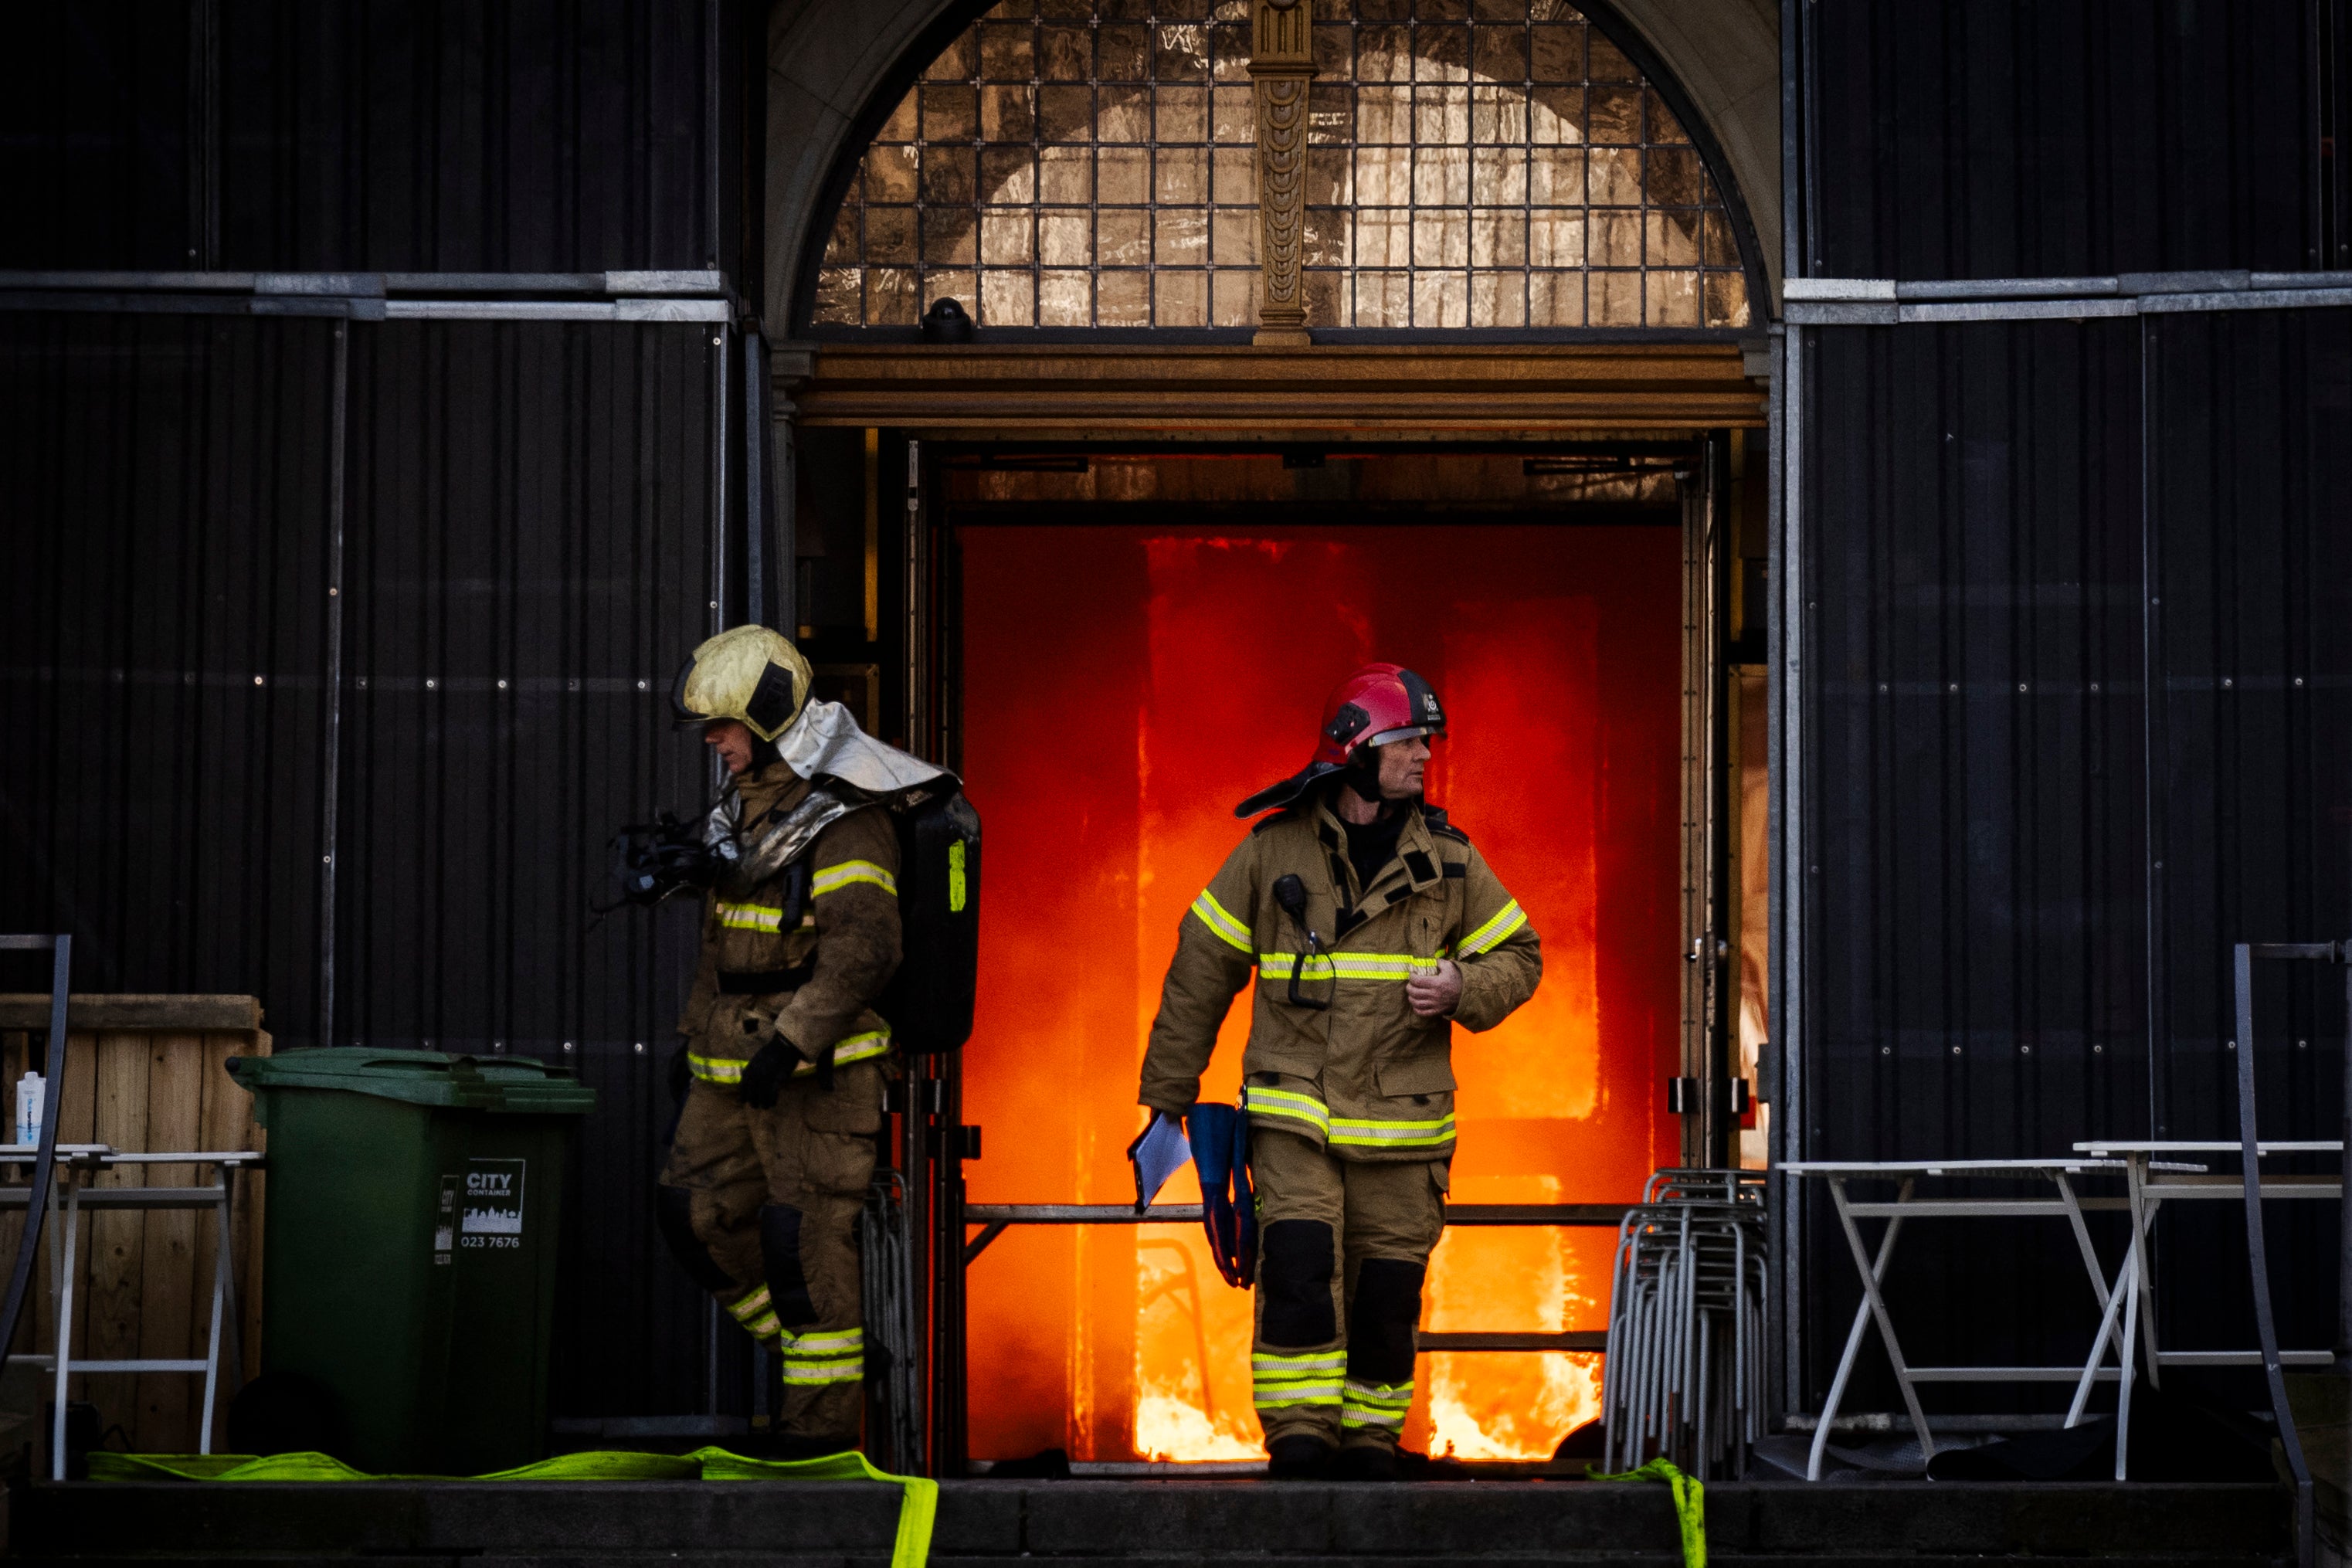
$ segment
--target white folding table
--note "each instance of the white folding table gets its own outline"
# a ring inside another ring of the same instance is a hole
[[[2239,1141],[2092,1141],[2074,1144],[2074,1149],[2097,1159],[2118,1161],[2126,1170],[2134,1237],[2115,1298],[2123,1302],[2122,1345],[2139,1350],[2152,1386],[2161,1387],[2161,1370],[2168,1366],[2264,1366],[2262,1350],[2164,1350],[2159,1346],[2154,1303],[2154,1260],[2145,1242],[2159,1206],[2168,1202],[2210,1201],[2246,1202],[2245,1173],[2210,1173],[2202,1167],[2167,1163],[2162,1157],[2215,1153],[2243,1154]],[[2263,1200],[2341,1199],[2345,1187],[2341,1175],[2262,1175],[2258,1188]],[[2256,1158],[2291,1154],[2343,1153],[2341,1141],[2260,1142]],[[2131,1384],[2126,1379],[2118,1396],[2116,1479],[2126,1479]],[[2277,1352],[2281,1366],[2323,1368],[2334,1363],[2332,1350],[2284,1350]],[[2101,1345],[2105,1343],[2108,1322],[2102,1322]],[[2106,1316],[2112,1321],[2116,1304],[2111,1300]]]
[[[2074,1382],[2077,1389],[2067,1425],[2077,1423],[2094,1382],[2125,1380],[2130,1362],[2118,1349],[2117,1366],[2102,1366],[2122,1285],[2132,1265],[2128,1253],[2111,1289],[2084,1218],[2086,1210],[2126,1210],[2129,1197],[2082,1196],[2073,1178],[2089,1173],[2130,1173],[2122,1159],[2078,1156],[2044,1159],[1851,1162],[1823,1161],[1791,1162],[1777,1167],[1789,1175],[1826,1180],[1864,1290],[1816,1429],[1808,1463],[1807,1479],[1819,1479],[1826,1441],[1870,1324],[1875,1323],[1926,1459],[1936,1450],[1916,1389],[1920,1383]],[[2092,1290],[2102,1310],[2102,1327],[2084,1364],[2064,1366],[1911,1366],[1903,1352],[1882,1293],[1903,1224],[1910,1217],[2063,1217],[2070,1223]],[[2055,1190],[2054,1197],[1917,1197],[1914,1193],[1922,1177],[2047,1181]],[[1894,1181],[1898,1188],[1892,1201],[1855,1201],[1848,1196],[1846,1184],[1855,1179]],[[1874,1256],[1865,1245],[1856,1221],[1882,1217],[1887,1222]]]

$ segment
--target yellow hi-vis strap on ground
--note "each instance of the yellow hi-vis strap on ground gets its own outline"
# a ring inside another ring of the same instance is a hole
[[[902,1498],[892,1553],[892,1568],[922,1568],[927,1561],[938,1508],[938,1482],[926,1478],[896,1476],[877,1469],[861,1454],[850,1452],[798,1461],[773,1461],[748,1458],[714,1447],[683,1456],[614,1451],[564,1455],[513,1469],[472,1478],[369,1475],[320,1453],[298,1453],[260,1458],[229,1455],[132,1455],[94,1450],[89,1458],[91,1481],[143,1482],[169,1479],[194,1481],[358,1482],[386,1480],[575,1481],[869,1481],[900,1486]]]
[[[875,886],[895,898],[898,892],[895,878],[890,871],[875,863],[863,860],[852,860],[816,869],[812,879],[812,896],[821,896],[855,884],[863,883]]]
[[[1497,946],[1528,923],[1527,916],[1517,900],[1512,900],[1460,943],[1460,952],[1465,956],[1474,956]]]
[[[1654,1479],[1665,1481],[1671,1490],[1677,1515],[1685,1568],[1706,1568],[1706,1552],[1704,1519],[1704,1489],[1700,1480],[1687,1476],[1666,1458],[1656,1458],[1630,1472],[1604,1474],[1587,1468],[1588,1479],[1598,1481],[1615,1482]]]
[[[1209,930],[1225,942],[1246,955],[1252,952],[1253,945],[1249,928],[1234,916],[1205,889],[1193,902],[1190,910]]]

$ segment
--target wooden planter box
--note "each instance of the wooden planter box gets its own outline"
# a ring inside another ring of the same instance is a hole
[[[60,1142],[104,1142],[125,1152],[221,1152],[263,1148],[249,1093],[239,1088],[223,1066],[230,1056],[269,1054],[258,1000],[247,996],[74,994],[71,1001],[62,1095],[51,1089]],[[75,1357],[200,1358],[205,1354],[217,1226],[211,1214],[194,1211],[84,1213],[77,1249],[85,1263],[71,1327]],[[152,1453],[197,1450],[203,1379],[188,1373],[102,1373],[71,1378],[69,1397],[96,1405],[107,1446]],[[264,1174],[238,1176],[233,1258],[238,1336],[246,1378],[259,1371]],[[13,1132],[15,1084],[45,1047],[48,996],[0,994],[0,1096]],[[13,1351],[44,1354],[54,1342],[51,1249],[43,1245],[34,1296]],[[188,1165],[156,1165],[102,1173],[95,1185],[208,1184],[216,1170]],[[15,1256],[24,1218],[0,1214],[0,1269]],[[221,1447],[228,1400],[240,1379],[225,1366],[214,1439]],[[28,1166],[0,1173],[26,1182]],[[12,1447],[30,1434],[0,1436]]]

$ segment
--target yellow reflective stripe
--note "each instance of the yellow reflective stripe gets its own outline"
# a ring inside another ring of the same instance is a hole
[[[1344,1350],[1299,1355],[1285,1355],[1264,1352],[1254,1353],[1252,1359],[1254,1373],[1302,1373],[1310,1372],[1335,1373],[1342,1370],[1345,1361]]]
[[[1257,954],[1263,980],[1287,984],[1296,964],[1302,981],[1352,979],[1402,982],[1412,977],[1417,964],[1425,970],[1435,963],[1438,958],[1402,954],[1340,952],[1311,954],[1301,966],[1297,953],[1270,951]]]
[[[1329,1114],[1328,1106],[1309,1095],[1244,1085],[1243,1095],[1244,1111],[1252,1116],[1282,1117],[1307,1122],[1320,1131],[1328,1131]]]
[[[1255,1407],[1261,1409],[1309,1405],[1339,1405],[1341,1402],[1341,1385],[1334,1381],[1317,1384],[1286,1384],[1275,1385],[1260,1384],[1254,1386],[1253,1400]]]
[[[1205,889],[1192,903],[1190,910],[1219,938],[1246,955],[1252,952],[1249,929],[1233,915]]]
[[[784,911],[781,907],[724,901],[719,901],[715,907],[720,925],[728,929],[754,931],[772,933],[780,931]]]
[[[1395,1385],[1361,1383],[1354,1379],[1348,1379],[1344,1385],[1345,1397],[1349,1403],[1395,1408],[1401,1412],[1411,1405],[1415,1384],[1412,1380]]]
[[[1330,1143],[1392,1148],[1431,1146],[1452,1142],[1455,1136],[1455,1118],[1450,1114],[1441,1119],[1424,1121],[1335,1120],[1330,1122],[1327,1139]]]
[[[690,1069],[694,1076],[715,1084],[739,1084],[747,1063],[741,1059],[707,1057],[689,1053],[688,1061]]]
[[[788,1385],[816,1385],[862,1381],[863,1365],[862,1357],[836,1362],[800,1362],[788,1355],[783,1358],[781,1381]]]
[[[740,1321],[748,1321],[769,1310],[772,1300],[769,1288],[763,1284],[728,1307],[728,1310]]]
[[[894,874],[875,863],[863,860],[851,860],[818,869],[812,879],[813,895],[823,895],[859,882],[873,885],[896,898],[898,890]]]
[[[836,1067],[887,1055],[892,1042],[887,1030],[865,1032],[845,1037],[833,1047],[833,1058]],[[816,1071],[814,1062],[804,1060],[794,1068],[794,1077],[812,1075]]]
[[[1461,942],[1459,951],[1465,956],[1475,955],[1490,950],[1498,945],[1528,923],[1526,914],[1516,900],[1512,900]]]
[[[757,1319],[745,1321],[742,1326],[756,1339],[762,1339],[773,1336],[781,1336],[782,1331],[780,1321],[776,1313],[771,1310]]]
[[[863,1352],[863,1331],[859,1329],[844,1331],[789,1336],[783,1348],[788,1356],[805,1358],[824,1358]]]

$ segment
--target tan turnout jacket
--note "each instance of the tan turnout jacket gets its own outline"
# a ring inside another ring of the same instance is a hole
[[[1244,1072],[1244,1103],[1255,1124],[1297,1132],[1340,1158],[1360,1161],[1442,1159],[1451,1154],[1454,1135],[1449,1020],[1414,1015],[1404,997],[1407,976],[1445,956],[1459,963],[1464,986],[1453,1018],[1475,1032],[1491,1028],[1532,995],[1541,973],[1539,942],[1527,917],[1464,834],[1416,802],[1399,837],[1396,856],[1362,889],[1346,855],[1346,826],[1320,797],[1257,824],[1184,916],[1143,1066],[1140,1103],[1174,1113],[1190,1107],[1233,997],[1257,973]],[[1305,925],[1321,939],[1308,956],[1307,933],[1277,903],[1275,882],[1295,872],[1305,883]],[[1290,1003],[1294,970],[1302,1003],[1328,1000],[1327,1010]]]
[[[798,921],[785,925],[789,868],[748,890],[716,890],[706,896],[700,963],[677,1031],[687,1038],[694,1075],[714,1084],[733,1085],[761,1042],[740,1028],[747,1011],[775,1017],[776,1030],[806,1058],[797,1071],[812,1073],[816,1054],[830,1046],[836,1066],[880,1057],[889,1049],[888,1025],[870,1005],[897,970],[902,952],[896,880],[898,865],[897,835],[884,807],[867,805],[828,824],[801,858],[807,879]],[[741,836],[749,838],[769,814],[789,813],[811,787],[780,761],[740,779]]]

